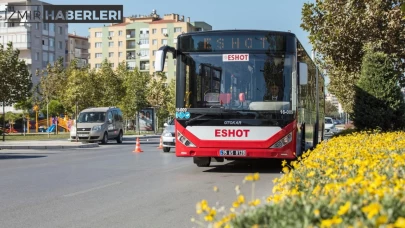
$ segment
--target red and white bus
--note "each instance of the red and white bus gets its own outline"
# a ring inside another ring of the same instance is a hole
[[[176,157],[193,157],[195,165],[206,168],[213,161],[221,162],[226,160],[247,159],[294,159],[309,148],[314,147],[323,140],[324,130],[324,112],[325,108],[324,78],[295,35],[287,32],[252,30],[221,30],[186,33],[178,36],[177,47],[163,46],[156,53],[155,72],[163,72],[168,51],[176,61],[176,117],[175,121],[176,135]]]

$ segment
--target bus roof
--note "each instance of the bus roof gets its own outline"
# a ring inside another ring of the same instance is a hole
[[[229,30],[217,30],[199,31],[191,32],[180,34],[179,37],[187,35],[192,35],[209,34],[226,33],[251,33],[264,32],[268,33],[284,35],[288,35],[296,37],[296,36],[294,33],[282,31],[268,30],[259,30],[245,29],[247,30],[241,29],[237,29],[233,30],[227,29]]]

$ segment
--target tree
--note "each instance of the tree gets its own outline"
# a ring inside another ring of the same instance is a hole
[[[62,104],[57,100],[50,100],[48,105],[48,109],[47,111],[46,107],[41,110],[42,113],[47,113],[48,116],[58,116],[63,113],[64,113],[65,110]]]
[[[62,98],[62,105],[70,112],[74,113],[88,107],[95,106],[98,99],[100,99],[99,97],[102,92],[98,91],[96,85],[98,84],[97,77],[95,70],[91,70],[87,67],[83,67],[81,68],[77,67],[77,61],[73,60],[69,66],[67,70],[67,78],[65,94]],[[76,110],[76,101],[78,107]]]
[[[331,117],[335,117],[339,116],[338,110],[335,105],[334,105],[329,101],[325,101],[325,115]]]
[[[317,51],[322,69],[328,69],[328,75],[330,78],[330,85],[329,90],[336,95],[346,111],[351,112],[354,103],[355,85],[360,76],[362,58],[364,54],[363,48],[365,43],[369,42],[378,43],[384,53],[390,54],[395,67],[403,73],[405,70],[405,65],[401,60],[405,58],[405,46],[401,44],[405,41],[405,29],[403,15],[400,9],[401,0],[383,0],[352,1],[319,0],[314,3],[305,3],[302,10],[302,22],[301,26],[304,30],[309,32],[309,38],[313,48]]]
[[[166,81],[167,81],[167,78],[164,73],[157,73],[155,77],[151,80],[149,88],[148,99],[149,103],[153,106],[155,107],[159,107],[157,111],[157,116],[159,120],[164,120],[169,116],[169,111],[167,105],[171,102],[169,94],[169,92]],[[159,122],[163,124],[163,121]]]
[[[123,81],[124,95],[121,101],[121,105],[120,106],[126,118],[134,118],[137,112],[150,105],[147,99],[148,93],[148,85],[150,81],[150,76],[145,73],[141,73],[137,67],[132,71],[127,70],[126,63],[122,63],[118,68],[117,72],[121,72],[123,76]]]
[[[8,44],[6,49],[4,49],[4,45],[0,44],[0,76],[1,80],[0,89],[0,101],[2,102],[3,110],[3,114],[6,105],[11,105],[18,102],[22,100],[26,100],[29,96],[29,92],[32,86],[31,76],[29,73],[28,68],[24,60],[20,60],[19,57],[20,52],[18,49],[14,50],[11,42]],[[5,122],[3,119],[3,129],[5,126]],[[6,139],[3,133],[3,141]]]
[[[96,84],[93,84],[93,86],[96,86],[96,90],[99,94],[97,102],[98,106],[117,106],[120,102],[123,96],[125,91],[122,86],[123,80],[122,75],[117,75],[113,70],[110,63],[105,59],[101,65],[101,69],[96,73],[97,77]]]
[[[175,79],[172,79],[169,84],[168,87],[168,97],[166,105],[169,115],[174,116],[175,114],[176,95],[176,86]]]
[[[398,76],[399,72],[394,68],[394,61],[391,56],[375,49],[372,45],[366,47],[366,53],[363,59],[361,75],[356,88],[354,111],[352,117],[355,127],[361,130],[379,128],[385,131],[388,130],[394,130],[403,128],[405,125],[404,119],[405,113],[405,106],[404,97],[400,89],[398,81]]]

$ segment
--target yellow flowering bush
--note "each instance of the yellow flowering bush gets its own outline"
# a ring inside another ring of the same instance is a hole
[[[192,220],[204,226],[215,227],[392,227],[405,228],[405,132],[378,133],[374,132],[363,132],[334,138],[317,146],[314,150],[306,153],[296,161],[289,163],[283,160],[283,177],[274,180],[275,184],[272,195],[267,198],[267,203],[252,210],[248,209],[260,204],[260,200],[253,197],[251,201],[246,204],[244,196],[240,193],[227,214],[224,209],[212,211],[201,203],[200,212],[206,216],[202,223],[193,218]],[[245,181],[252,181],[254,191],[254,181],[259,180],[259,174],[246,176]],[[241,211],[235,211],[241,205],[246,205]],[[219,216],[216,212],[222,212],[224,216]]]

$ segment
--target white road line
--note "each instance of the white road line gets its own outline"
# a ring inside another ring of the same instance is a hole
[[[113,183],[97,187],[92,188],[85,190],[76,192],[69,194],[63,196],[65,197],[69,197],[78,195],[86,193],[97,190],[101,189],[115,185],[121,184],[123,182],[116,182],[114,183]]]

